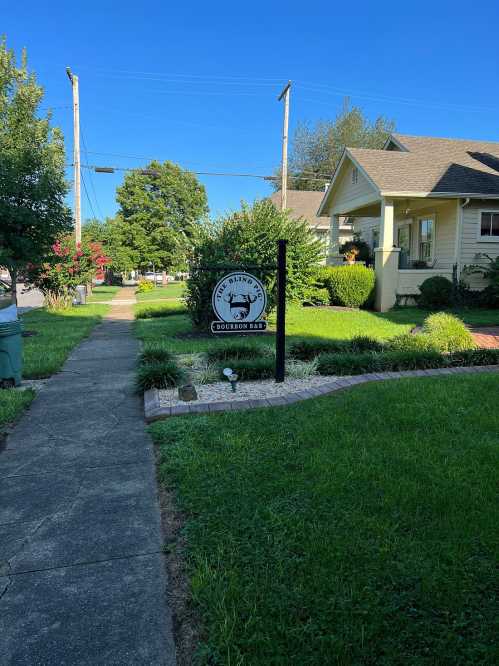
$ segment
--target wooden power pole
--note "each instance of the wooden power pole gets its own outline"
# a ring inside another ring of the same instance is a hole
[[[287,206],[287,190],[288,144],[289,105],[289,98],[291,86],[291,80],[287,84],[284,88],[278,98],[278,101],[284,100],[283,138],[282,153],[281,182],[281,210],[285,210]]]
[[[74,205],[75,227],[75,239],[77,243],[81,242],[81,199],[80,180],[81,176],[80,157],[80,140],[79,117],[79,87],[78,76],[72,74],[70,68],[66,67],[66,72],[70,81],[72,86],[73,104],[74,145]]]

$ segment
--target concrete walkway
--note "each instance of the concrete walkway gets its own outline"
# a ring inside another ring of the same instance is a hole
[[[141,400],[133,392],[133,374],[137,344],[130,334],[131,305],[113,305],[109,317],[74,351],[61,372],[53,377],[8,438],[4,450],[0,452],[0,665],[148,664],[175,665],[175,656],[170,617],[166,599],[166,585],[152,443],[145,432]],[[133,299],[132,289],[123,289],[117,295],[119,300]]]

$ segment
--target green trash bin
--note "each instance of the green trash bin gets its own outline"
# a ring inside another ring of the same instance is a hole
[[[17,386],[21,383],[22,375],[22,329],[20,320],[0,323],[0,384],[4,387],[13,385]]]

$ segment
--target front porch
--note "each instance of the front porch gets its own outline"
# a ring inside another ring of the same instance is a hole
[[[349,210],[334,211],[331,224],[331,245],[330,264],[342,262],[335,239],[340,214],[355,218],[354,231],[371,246],[375,259],[375,268],[377,280],[376,309],[385,312],[398,302],[408,301],[419,294],[419,287],[427,278],[437,275],[452,279],[453,266],[458,263],[459,249],[459,222],[461,211],[458,199],[437,199],[425,197],[403,198],[387,198],[383,197]]]

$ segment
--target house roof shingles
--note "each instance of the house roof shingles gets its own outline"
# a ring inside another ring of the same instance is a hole
[[[499,143],[478,141],[434,138],[392,134],[396,141],[404,147],[406,151],[349,148],[349,152],[382,192],[419,192],[480,195],[499,195]]]
[[[311,227],[322,229],[329,229],[329,221],[328,217],[317,217],[317,211],[324,195],[323,191],[311,191],[287,190],[287,208],[291,210],[292,217],[295,219],[302,217],[308,222]],[[281,191],[276,191],[269,198],[277,208],[280,208],[281,202]]]

